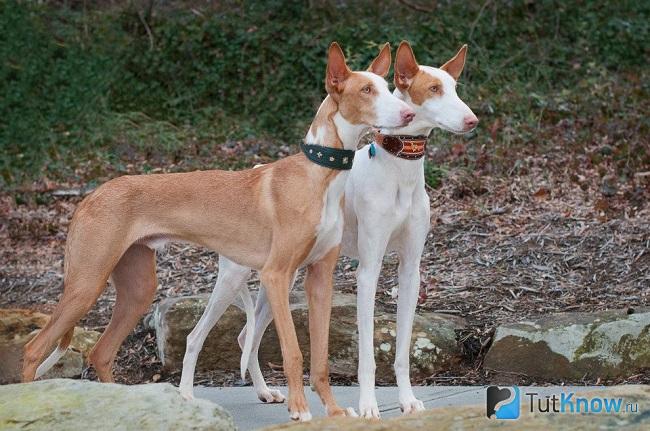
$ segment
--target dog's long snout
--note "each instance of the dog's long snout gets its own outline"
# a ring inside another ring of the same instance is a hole
[[[479,122],[478,118],[474,115],[468,115],[464,117],[464,122],[465,130],[467,131],[471,130],[475,128]]]
[[[400,115],[404,125],[408,124],[412,121],[415,116],[415,114],[411,109],[407,108],[400,111]]]

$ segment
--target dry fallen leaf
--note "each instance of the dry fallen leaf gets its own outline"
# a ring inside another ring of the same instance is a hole
[[[456,157],[459,157],[465,154],[466,150],[465,145],[461,143],[457,143],[452,146],[451,150],[452,154]]]
[[[550,198],[550,192],[548,188],[544,187],[540,187],[533,195],[536,199],[545,200]]]
[[[609,209],[609,203],[607,199],[602,198],[597,200],[593,208],[597,211],[605,211]]]
[[[499,118],[497,118],[493,123],[490,128],[490,134],[493,141],[497,141],[497,135],[500,128],[501,127]]]

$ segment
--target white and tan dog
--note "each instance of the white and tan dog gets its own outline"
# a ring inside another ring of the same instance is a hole
[[[327,168],[309,160],[306,153],[300,153],[259,168],[235,172],[218,170],[188,173],[126,176],[109,181],[79,204],[71,222],[66,246],[63,295],[47,325],[24,348],[23,381],[28,382],[41,375],[64,354],[70,342],[76,322],[85,315],[105,288],[110,275],[118,293],[111,321],[89,357],[101,381],[112,381],[112,365],[119,346],[152,302],[157,285],[155,271],[155,248],[166,241],[185,241],[210,248],[236,264],[257,269],[264,284],[279,337],[289,389],[289,411],[292,419],[307,420],[311,418],[303,391],[302,358],[289,308],[288,294],[296,269],[307,266],[306,288],[310,305],[311,379],[329,415],[346,415],[333,398],[328,379],[328,341],[333,269],[338,256],[343,227],[343,192],[350,171]],[[384,79],[391,66],[390,47],[386,44],[367,72],[352,72],[347,66],[341,48],[334,42],[329,49],[326,77],[327,97],[320,107],[305,142],[329,149],[354,149],[361,135],[372,126],[396,127],[408,124],[414,114],[407,104],[391,94]],[[209,310],[217,317],[231,301],[225,297],[223,303],[211,303]],[[231,284],[242,282],[238,274],[227,275],[227,269],[223,275]],[[58,346],[39,368],[41,361],[58,340]]]
[[[359,413],[364,417],[380,417],[374,390],[375,368],[373,341],[373,317],[375,293],[384,255],[391,250],[399,254],[399,293],[397,315],[397,341],[394,367],[399,391],[399,401],[404,414],[424,409],[423,403],[414,396],[410,383],[409,368],[409,354],[412,328],[420,284],[420,261],[430,224],[430,202],[425,190],[424,167],[424,141],[435,127],[454,133],[465,133],[477,127],[478,119],[456,93],[456,83],[464,67],[467,47],[463,46],[453,58],[439,68],[418,65],[409,43],[402,42],[397,51],[395,63],[395,96],[406,102],[416,114],[414,119],[407,127],[381,130],[379,135],[385,143],[388,137],[401,136],[405,142],[422,142],[421,147],[412,146],[414,153],[402,152],[398,158],[377,144],[376,155],[369,159],[369,148],[365,147],[357,151],[353,168],[345,189],[345,221],[342,246],[342,255],[360,258],[357,273],[357,319],[359,330],[359,363],[358,376],[360,387]],[[255,316],[250,316],[250,307],[247,307],[248,322],[239,338],[240,345],[245,346],[242,363],[246,362],[250,346],[249,327],[255,326],[252,355],[247,365],[258,397],[265,402],[281,402],[285,400],[281,392],[267,388],[260,370],[257,354],[263,333],[272,319],[265,290],[260,289]],[[188,340],[182,379],[186,390],[191,387],[191,376],[198,354],[193,338],[200,334],[204,340],[214,323],[207,308]],[[239,285],[227,285],[229,279],[246,280],[250,270],[220,258],[218,281],[212,297],[221,297],[225,291],[245,289],[243,282]]]

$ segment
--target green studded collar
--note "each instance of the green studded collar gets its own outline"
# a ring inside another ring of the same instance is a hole
[[[308,159],[317,164],[331,169],[342,170],[348,170],[352,168],[353,160],[355,155],[355,151],[322,146],[318,145],[308,144],[301,143],[301,149]]]

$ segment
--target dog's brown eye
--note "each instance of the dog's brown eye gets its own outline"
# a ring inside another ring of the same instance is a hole
[[[371,91],[371,86],[369,85],[365,86],[364,86],[361,91],[364,93],[370,93]]]
[[[439,86],[435,85],[431,87],[430,86],[430,91],[434,93],[438,93],[440,90]]]

